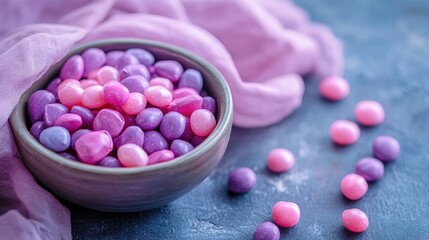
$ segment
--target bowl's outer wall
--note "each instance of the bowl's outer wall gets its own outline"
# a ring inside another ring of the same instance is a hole
[[[10,119],[12,127],[20,153],[24,162],[34,175],[54,193],[63,198],[79,205],[97,210],[119,212],[137,211],[149,209],[164,205],[174,200],[193,189],[207,177],[219,163],[227,147],[232,127],[232,101],[230,92],[225,82],[217,71],[204,62],[181,50],[164,44],[150,41],[129,39],[117,39],[91,43],[75,49],[66,57],[55,65],[22,96]],[[65,60],[74,54],[78,54],[89,47],[98,47],[106,51],[117,50],[123,50],[134,47],[143,48],[154,54],[157,60],[168,59],[178,60],[186,69],[190,67],[199,70],[204,76],[205,89],[216,99],[218,110],[217,115],[218,125],[210,137],[194,150],[192,154],[187,154],[173,161],[143,168],[131,170],[123,174],[121,172],[130,169],[106,169],[107,172],[90,170],[101,167],[88,166],[88,169],[82,170],[82,163],[71,163],[54,153],[42,147],[28,132],[27,104],[29,96],[37,90],[47,85],[58,73]]]

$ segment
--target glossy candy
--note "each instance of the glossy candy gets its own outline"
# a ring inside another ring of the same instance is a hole
[[[87,128],[92,128],[93,123],[94,119],[94,115],[91,110],[81,106],[73,106],[70,111],[70,113],[73,113],[79,115],[82,119],[82,127]]]
[[[281,148],[278,148],[271,151],[268,156],[267,162],[267,166],[269,170],[273,172],[280,173],[288,171],[294,164],[295,162],[295,158],[294,156],[289,150]]]
[[[64,114],[69,112],[68,108],[64,105],[59,103],[51,103],[53,104],[48,104],[45,106],[44,117],[44,122],[48,127],[53,126],[58,117]]]
[[[140,147],[142,147],[144,142],[144,132],[137,126],[130,126],[124,130],[118,139],[118,143],[114,145],[116,145],[118,147],[128,143],[132,143]]]
[[[76,157],[71,154],[70,154],[66,152],[61,152],[63,153],[59,153],[59,155],[63,156],[63,157],[68,159],[71,160],[75,161],[77,160]]]
[[[148,156],[144,150],[140,147],[134,144],[128,143],[129,144],[125,144],[118,148],[118,158],[121,164],[125,167],[135,167],[144,166],[148,164]]]
[[[139,60],[133,55],[131,54],[125,53],[117,60],[116,67],[120,70],[127,66],[137,64],[139,64]]]
[[[59,126],[55,126],[44,129],[41,133],[40,132],[39,139],[40,143],[47,148],[55,152],[61,152],[66,150],[69,148],[71,140],[70,137],[68,130],[63,127]]]
[[[152,78],[149,83],[150,86],[162,86],[169,90],[170,92],[173,91],[174,87],[173,83],[169,80],[170,79],[159,77],[155,77],[157,78]]]
[[[151,78],[150,77],[150,74],[146,66],[145,66],[141,64],[134,64],[126,66],[125,67],[121,69],[120,74],[121,79],[124,79],[131,76],[137,76],[135,75],[141,76],[147,79]]]
[[[57,87],[57,91],[61,89],[66,86],[71,85],[80,86],[80,81],[79,81],[75,79],[65,79],[67,80],[63,80]]]
[[[46,88],[46,90],[52,93],[57,99],[58,95],[58,91],[57,89],[61,82],[62,81],[60,77],[56,78],[50,82]]]
[[[188,69],[183,72],[183,73],[178,84],[178,86],[179,88],[186,87],[194,89],[198,92],[199,92],[202,90],[203,86],[203,78],[200,72],[199,72],[194,69]]]
[[[82,125],[82,119],[79,115],[71,113],[67,113],[60,115],[56,120],[54,124],[56,126],[61,126],[65,128],[70,132],[73,132],[79,129]]]
[[[355,166],[355,173],[365,178],[365,180],[370,181],[375,181],[383,177],[384,173],[384,167],[383,163],[379,160],[374,158],[367,157],[362,159],[357,162]]]
[[[98,130],[105,130],[109,133],[111,137],[115,137],[119,135],[122,131],[125,124],[125,121],[123,117],[119,112],[109,109],[102,109],[96,116],[93,123],[93,129],[97,131]]]
[[[202,108],[205,109],[209,110],[212,114],[215,114],[216,112],[216,103],[213,97],[208,96],[204,96],[206,97],[203,97]]]
[[[191,142],[194,136],[195,136],[192,130],[190,123],[190,119],[187,117],[185,117],[185,129],[183,133],[179,138],[179,139],[184,140],[188,142]]]
[[[75,144],[75,148],[78,155],[79,160],[82,162],[93,165],[96,164],[110,153],[113,149],[113,142],[111,137],[107,131],[101,130],[103,131],[95,131],[85,134],[78,139]]]
[[[111,51],[107,53],[106,54],[106,65],[114,67],[116,67],[118,60],[126,53],[123,51]]]
[[[83,91],[82,96],[82,103],[84,107],[91,109],[99,108],[105,105],[106,103],[103,96],[103,90],[104,90],[103,86],[99,85],[95,85],[87,88]]]
[[[173,152],[175,157],[179,157],[191,151],[194,147],[188,142],[183,140],[177,139],[171,143],[171,145],[170,150]]]
[[[348,145],[352,144],[357,141],[360,136],[360,131],[358,126],[354,123],[350,121],[344,120],[337,120],[331,124],[330,131],[331,139],[336,143],[340,145]]]
[[[131,48],[126,51],[127,54],[130,54],[137,58],[140,63],[146,66],[150,66],[154,63],[155,59],[153,55],[147,51],[143,49],[137,48]]]
[[[146,107],[147,103],[146,97],[143,94],[135,92],[134,93],[130,93],[127,101],[121,107],[124,112],[130,115],[135,115],[139,113]]]
[[[195,111],[202,108],[203,100],[202,96],[196,95],[191,95],[187,96],[175,99],[169,104],[168,109],[170,111],[175,111],[180,113],[188,117],[190,117],[194,111]]]
[[[264,222],[258,226],[253,235],[253,240],[279,240],[280,238],[280,231],[278,227],[274,224],[270,222]]]
[[[175,139],[177,139],[184,133],[186,125],[186,121],[185,117],[181,114],[177,112],[168,112],[163,118],[160,125],[160,130],[165,139],[171,141]]]
[[[378,102],[377,101],[365,100],[366,101],[361,101],[356,105],[355,110],[355,116],[358,122],[363,125],[366,126],[374,126],[378,125],[384,121],[385,117],[384,109],[383,109],[382,105]]]
[[[146,153],[150,155],[151,154],[157,151],[168,149],[168,144],[164,137],[158,132],[156,131],[147,131],[149,132],[145,132],[143,148]]]
[[[206,138],[207,137],[203,137],[195,135],[192,139],[190,143],[195,147],[196,147],[202,143]]]
[[[46,104],[50,104],[55,103],[55,96],[51,92],[44,90],[38,90],[30,96],[28,104],[28,110],[30,119],[32,123],[43,120],[44,113]]]
[[[191,88],[187,88],[183,87],[185,88],[179,88],[172,91],[173,100],[174,99],[181,98],[186,96],[193,95],[199,95],[197,91]]]
[[[298,205],[296,204],[297,203],[280,201],[275,204],[272,209],[272,216],[274,223],[275,223],[279,226],[288,228],[293,227],[298,224],[298,223],[300,219],[300,209]]]
[[[170,91],[164,87],[160,86],[151,86],[147,88],[146,88],[144,92],[145,97],[146,97],[148,102],[154,106],[159,107],[161,108],[166,107],[171,103],[172,99],[172,95]]]
[[[104,66],[98,70],[97,73],[97,80],[101,85],[105,85],[107,83],[111,81],[117,81],[121,78],[117,69],[111,66]]]
[[[113,168],[117,168],[122,167],[122,165],[118,159],[114,157],[110,156],[107,156],[103,158],[98,164],[100,166]]]
[[[191,127],[194,134],[203,137],[205,137],[211,134],[211,133],[214,129],[216,125],[216,120],[213,114],[209,111],[205,109],[198,109],[191,114],[190,121]]]
[[[69,79],[74,79],[78,80],[82,78],[84,71],[84,62],[83,58],[79,55],[74,55],[67,60],[63,66],[60,73],[60,77],[62,80]]]
[[[148,165],[155,164],[163,162],[165,162],[173,160],[175,157],[174,153],[172,151],[168,150],[159,150],[161,151],[153,152],[153,153],[149,155]]]
[[[228,177],[228,190],[234,193],[243,193],[247,192],[255,185],[257,180],[255,172],[251,169],[246,167],[240,167],[231,172]]]
[[[131,93],[136,92],[141,93],[143,94],[145,89],[149,87],[149,83],[144,77],[137,75],[133,76],[131,76],[126,78],[121,81],[121,84],[126,87],[129,91]]]
[[[67,107],[80,106],[82,105],[82,95],[84,90],[80,86],[74,85],[68,85],[58,89],[58,97],[61,103],[67,106]]]
[[[71,143],[70,147],[74,150],[76,150],[75,145],[77,140],[84,135],[93,131],[90,130],[88,129],[80,129],[78,130],[71,135]]]
[[[367,216],[364,212],[359,209],[355,208],[351,209],[349,209],[345,210],[342,214],[342,222],[345,228],[352,232],[358,233],[363,232],[367,229],[369,225],[369,221]]]
[[[159,61],[154,64],[156,74],[161,77],[167,78],[168,79],[175,83],[179,80],[183,72],[183,68],[182,68],[181,64],[176,61],[172,60],[162,60],[164,61]]]
[[[157,108],[147,108],[142,111],[136,116],[136,123],[142,130],[146,131],[153,130],[159,126],[163,118],[163,115],[162,111]]]
[[[86,89],[92,86],[96,86],[101,84],[98,81],[90,79],[84,79],[86,80],[81,80],[80,83],[81,88],[85,90]]]
[[[389,162],[395,160],[398,156],[400,152],[400,145],[398,141],[394,138],[389,136],[378,136],[373,142],[372,146],[373,156],[380,160],[384,162]]]
[[[120,83],[116,81],[111,81],[104,86],[103,91],[103,97],[106,102],[112,105],[116,106],[120,106],[124,105],[127,101],[130,95],[130,94],[127,88]]]
[[[45,129],[47,128],[46,124],[42,121],[38,121],[36,122],[32,125],[32,126],[30,130],[31,135],[36,139],[38,140],[39,138],[40,133]]]
[[[325,98],[332,101],[336,101],[344,99],[348,95],[350,91],[350,87],[347,81],[344,79],[340,77],[334,76],[329,76],[331,77],[327,77],[321,81],[319,88],[320,94]]]
[[[341,180],[341,190],[344,196],[349,199],[351,200],[355,200],[359,199],[364,196],[368,189],[368,185],[366,179],[361,176],[357,174],[352,173],[347,175]]]
[[[81,54],[81,55],[84,61],[84,74],[82,75],[86,76],[92,71],[98,69],[103,66],[106,62],[106,54],[101,49],[95,48],[90,48],[86,50]]]

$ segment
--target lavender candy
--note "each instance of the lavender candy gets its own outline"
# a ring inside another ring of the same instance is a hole
[[[255,172],[251,169],[246,167],[242,167],[236,169],[229,174],[228,179],[228,187],[229,191],[236,193],[244,193],[250,190],[256,183],[256,176]]]
[[[143,130],[146,131],[152,130],[158,127],[161,122],[163,118],[163,114],[161,110],[157,108],[146,108],[141,112],[137,115],[135,120],[137,125]]]
[[[154,56],[146,50],[138,48],[131,48],[126,51],[127,54],[130,54],[134,56],[138,59],[140,63],[146,66],[149,66],[153,64],[155,60]]]
[[[278,227],[274,223],[268,222],[264,222],[258,226],[253,235],[253,240],[279,240],[280,238],[280,231]]]
[[[201,73],[194,69],[188,69],[184,71],[180,79],[178,86],[179,88],[186,87],[195,89],[198,93],[199,92],[202,90],[203,86],[203,78],[201,74]]]
[[[45,107],[48,104],[55,103],[56,101],[54,94],[48,91],[44,90],[38,90],[31,95],[29,99],[28,106],[29,117],[31,122],[34,123],[34,122],[43,120],[44,115]]]
[[[150,74],[146,66],[145,66],[141,64],[133,64],[123,67],[120,71],[120,75],[121,79],[124,79],[128,77],[137,75],[145,78],[148,79],[150,78]]]
[[[177,139],[173,141],[171,145],[170,150],[174,153],[175,157],[179,157],[193,150],[193,146],[188,142],[178,139]]]
[[[355,166],[355,173],[363,177],[368,181],[375,181],[381,179],[384,174],[384,167],[383,163],[379,160],[374,158],[368,157],[369,158],[364,158],[358,161]]]
[[[128,143],[132,143],[140,147],[142,147],[144,142],[144,132],[137,126],[131,126],[127,128],[126,128],[120,136],[118,140],[115,139],[115,146],[118,148],[123,145]]]
[[[30,130],[30,132],[33,137],[38,140],[39,138],[40,133],[45,129],[47,128],[46,124],[42,121],[37,121],[39,122],[35,122],[32,126]]]
[[[169,141],[177,139],[184,133],[186,125],[186,121],[185,117],[181,114],[177,112],[172,111],[172,112],[167,113],[163,118],[160,125],[160,130],[163,136]]]
[[[142,76],[138,75],[132,75],[134,76],[130,76],[122,80],[121,83],[123,85],[128,89],[130,93],[136,92],[141,93],[143,94],[144,90],[149,87],[149,83],[147,79]]]
[[[42,145],[53,151],[57,152],[61,152],[66,150],[69,148],[71,140],[70,137],[68,130],[63,127],[57,126],[53,126],[55,127],[49,127],[42,131],[39,137],[39,140]]]
[[[94,115],[92,111],[84,107],[80,106],[73,106],[70,111],[70,113],[73,113],[79,115],[82,119],[82,127],[88,128],[92,128],[93,123],[94,119]]]
[[[48,104],[45,106],[44,117],[44,121],[47,127],[53,126],[58,117],[64,114],[68,113],[68,109],[65,105],[58,103],[51,103],[53,104]]]
[[[68,159],[71,160],[75,161],[77,160],[76,157],[71,154],[70,154],[66,152],[63,152],[58,155],[64,156],[63,157]]]
[[[120,57],[117,61],[116,66],[118,70],[120,70],[129,65],[138,64],[139,64],[139,60],[134,56],[130,54],[125,53],[125,54]]]
[[[398,156],[400,152],[400,145],[398,141],[392,137],[388,136],[378,136],[374,141],[372,147],[374,157],[384,162],[387,162],[395,160]]]
[[[186,117],[185,118],[185,129],[183,133],[180,137],[179,139],[189,142],[191,142],[194,136],[195,136],[191,128],[190,122],[190,118]]]
[[[157,151],[168,149],[168,144],[164,137],[158,132],[156,131],[147,131],[149,132],[145,132],[143,148],[144,151],[149,155]]]
[[[97,164],[100,166],[106,167],[117,168],[122,167],[121,163],[120,162],[117,158],[110,156],[106,156]]]
[[[172,60],[162,60],[164,61],[159,61],[154,64],[155,70],[155,72],[158,76],[166,78],[175,83],[179,80],[183,72],[183,68],[179,62]]]
[[[126,53],[123,51],[111,51],[106,54],[106,65],[116,67],[119,59]]]
[[[90,48],[86,50],[81,54],[81,55],[84,61],[84,72],[83,76],[87,76],[90,72],[96,70],[101,67],[106,63],[106,56],[105,52],[100,49],[96,48]]]
[[[84,71],[84,62],[83,58],[79,55],[74,55],[66,61],[66,62],[63,66],[60,73],[60,77],[62,80],[71,79],[79,80],[82,78]]]
[[[216,111],[216,103],[214,98],[210,96],[205,96],[204,98],[203,96],[202,108],[205,109],[206,109],[215,115]]]
[[[63,81],[59,78],[60,77],[56,78],[50,82],[46,88],[46,90],[52,93],[53,93],[57,100],[58,98],[58,93],[57,88],[60,84]]]

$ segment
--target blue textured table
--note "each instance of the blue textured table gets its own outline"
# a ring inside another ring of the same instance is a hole
[[[86,209],[67,203],[71,210],[74,239],[251,239],[254,230],[259,223],[270,219],[271,206],[278,200],[294,201],[301,207],[301,220],[297,226],[288,230],[281,230],[283,239],[407,239],[412,240],[429,239],[429,127],[429,85],[427,81],[429,70],[429,2],[425,0],[363,0],[359,1],[301,0],[297,3],[304,7],[314,20],[327,24],[344,41],[346,65],[345,76],[351,83],[352,92],[345,101],[334,103],[325,102],[319,97],[317,81],[308,80],[302,107],[289,118],[274,126],[258,129],[234,129],[228,149],[220,165],[199,187],[180,199],[162,208],[144,212],[121,214],[102,213]],[[370,148],[372,140],[381,133],[395,136],[402,144],[402,153],[397,161],[386,165],[384,178],[378,182],[371,184],[368,192],[361,200],[354,202],[346,200],[339,191],[339,182],[344,175],[353,171],[355,162],[361,158],[371,154]],[[374,99],[380,101],[385,107],[387,118],[385,123],[378,127],[362,129],[362,137],[355,145],[344,148],[334,147],[328,136],[329,124],[336,119],[353,119],[354,104],[361,99]],[[248,194],[241,196],[230,195],[226,190],[226,179],[229,171],[240,166],[249,166],[257,172],[259,182]],[[295,153],[298,162],[290,172],[280,175],[270,174],[265,167],[265,159],[269,151],[276,147],[286,147]],[[352,234],[342,227],[340,218],[343,209],[357,207],[369,214],[370,228],[364,234]]]

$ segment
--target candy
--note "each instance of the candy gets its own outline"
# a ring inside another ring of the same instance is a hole
[[[300,218],[300,209],[298,205],[296,204],[297,203],[280,201],[275,204],[272,209],[272,216],[273,220],[278,226],[285,227],[289,228],[294,226],[299,222]]]
[[[381,178],[384,174],[384,167],[383,163],[379,160],[374,158],[367,157],[362,159],[357,162],[355,166],[355,173],[365,178],[365,180],[370,181],[375,181]]]
[[[388,136],[378,136],[373,142],[372,146],[373,156],[380,160],[384,162],[387,162],[395,160],[398,156],[400,152],[400,145],[398,141],[392,137]]]
[[[82,104],[82,95],[84,90],[79,86],[75,85],[68,85],[63,87],[58,90],[58,97],[61,103],[67,106],[68,107],[77,106],[75,105],[81,106]]]
[[[164,87],[160,86],[151,86],[147,88],[146,88],[144,92],[145,97],[146,97],[148,102],[154,106],[162,108],[167,106],[171,103],[172,99],[172,95],[170,91]]]
[[[126,51],[127,54],[130,54],[137,58],[140,63],[146,66],[150,66],[154,63],[155,59],[153,55],[147,51],[143,49],[135,48],[131,48]]]
[[[84,73],[83,75],[87,77],[88,73],[101,67],[106,63],[106,54],[101,49],[95,48],[90,48],[86,50],[81,54],[81,55],[84,61]]]
[[[46,88],[46,90],[52,93],[57,98],[58,96],[58,92],[57,94],[58,90],[57,89],[60,84],[62,80],[60,78],[56,78],[50,82]]]
[[[280,173],[288,171],[294,164],[295,160],[294,156],[291,152],[286,149],[280,148],[278,148],[271,151],[268,156],[267,165],[268,169],[273,172]]]
[[[203,86],[203,78],[200,72],[197,71],[193,69],[186,69],[188,70],[184,71],[180,79],[178,86],[180,88],[186,87],[194,89],[198,92],[199,92],[202,90]]]
[[[191,127],[194,134],[203,137],[205,137],[211,134],[211,133],[214,129],[216,125],[216,120],[213,114],[209,111],[205,109],[198,109],[191,114],[190,121]]]
[[[175,83],[179,80],[183,72],[183,68],[182,68],[181,64],[176,61],[172,60],[162,60],[164,61],[159,61],[154,64],[156,74],[161,77],[167,78],[168,79]]]
[[[93,123],[93,129],[97,131],[98,130],[105,130],[109,133],[111,137],[115,137],[119,135],[122,131],[123,128],[125,124],[125,121],[122,115],[118,112],[114,110],[108,109],[102,109],[96,116]]]
[[[173,152],[169,150],[160,150],[149,155],[148,165],[150,165],[158,163],[165,162],[173,160],[175,156]]]
[[[36,139],[38,140],[39,138],[40,133],[45,129],[47,128],[46,124],[42,121],[38,121],[36,122],[32,125],[32,126],[30,130],[31,135]]]
[[[116,68],[109,66],[104,66],[98,70],[97,73],[97,80],[101,85],[105,85],[107,83],[111,81],[118,81],[120,78],[118,70]]]
[[[335,76],[331,76],[322,80],[319,87],[320,94],[325,98],[332,101],[336,101],[344,99],[349,93],[350,91],[350,87],[347,81],[344,79],[340,77]]]
[[[80,82],[78,80],[74,79],[65,79],[67,80],[63,80],[57,87],[57,91],[61,89],[66,86],[71,85],[80,86]]]
[[[366,179],[361,176],[357,174],[352,173],[347,175],[341,180],[341,190],[344,196],[349,199],[352,200],[356,200],[361,198],[366,193],[368,189],[368,185]]]
[[[378,125],[384,121],[385,117],[384,109],[383,108],[381,104],[375,101],[367,100],[363,101],[361,101],[356,105],[355,110],[355,116],[358,122],[363,125],[366,126],[373,126]]]
[[[136,167],[143,166],[147,165],[148,161],[148,156],[144,150],[140,147],[134,144],[128,143],[129,144],[125,144],[118,148],[118,158],[121,164],[125,167]]]
[[[60,77],[62,80],[69,79],[74,79],[78,80],[82,78],[84,71],[84,62],[83,58],[79,55],[74,55],[66,61],[62,68],[60,73]]]
[[[147,79],[150,78],[150,74],[146,66],[139,64],[134,64],[126,66],[125,67],[121,69],[120,74],[121,79],[123,79],[132,76],[137,76],[135,75],[141,76]]]
[[[51,103],[53,104],[48,104],[45,106],[44,115],[44,122],[48,127],[53,126],[58,117],[66,113],[68,113],[68,109],[65,105],[57,103]]]
[[[349,209],[345,210],[342,214],[342,222],[345,228],[352,232],[358,233],[363,232],[367,229],[369,225],[369,221],[367,216],[364,212],[359,209],[355,208],[351,209]]]
[[[173,83],[169,80],[170,79],[159,77],[155,77],[157,78],[152,78],[150,82],[149,83],[150,86],[162,86],[169,90],[170,92],[173,91],[174,87]]]
[[[168,149],[168,144],[164,137],[158,132],[156,131],[147,131],[149,132],[145,132],[144,139],[143,149],[147,154],[151,154],[157,151]]]
[[[187,96],[175,99],[169,104],[168,109],[170,111],[174,111],[179,112],[184,115],[188,117],[191,116],[194,111],[202,108],[203,99],[198,95],[190,95],[188,96]]]
[[[117,60],[116,67],[120,70],[129,65],[139,64],[139,60],[133,55],[126,53],[123,55]]]
[[[170,150],[173,152],[175,157],[179,157],[191,151],[194,147],[189,143],[183,140],[177,139],[171,143],[171,145]]]
[[[30,119],[32,123],[43,120],[45,108],[46,105],[53,103],[55,103],[55,96],[51,92],[44,90],[38,90],[30,96],[28,104],[28,111]]]
[[[142,111],[136,116],[136,123],[142,130],[147,131],[152,130],[158,127],[161,122],[163,118],[163,114],[162,111],[156,108],[147,108]]]
[[[344,145],[348,145],[352,144],[357,141],[360,136],[360,131],[358,126],[354,123],[350,121],[344,120],[337,120],[331,124],[330,131],[331,139],[337,144]]]
[[[82,125],[82,119],[79,115],[71,113],[67,113],[60,115],[56,120],[54,124],[56,126],[61,126],[65,128],[70,132],[73,132],[79,129]]]
[[[198,95],[198,93],[195,89],[189,88],[184,88],[186,87],[182,88],[176,89],[172,91],[173,100],[176,99],[191,95]]]
[[[81,106],[73,106],[70,111],[70,113],[73,113],[79,115],[82,119],[82,126],[86,128],[92,128],[93,123],[94,119],[94,115],[91,110]]]
[[[103,97],[103,86],[99,85],[95,85],[87,88],[83,91],[82,96],[82,103],[84,107],[91,109],[99,108],[105,105],[107,103],[106,102]]]
[[[231,172],[228,177],[228,187],[229,191],[236,193],[244,193],[249,191],[256,183],[256,176],[255,172],[251,169],[246,167],[240,167]]]
[[[195,147],[196,147],[202,143],[206,138],[206,137],[197,136],[195,135],[192,139],[190,143]]]
[[[123,51],[111,51],[106,54],[106,65],[114,67],[116,67],[118,60],[126,53]]]
[[[177,139],[184,133],[186,125],[186,121],[185,117],[181,114],[177,112],[168,112],[163,118],[160,125],[160,130],[165,139],[172,141],[172,140]]]
[[[258,226],[253,235],[253,240],[279,240],[280,238],[280,231],[278,227],[274,224],[270,222],[264,222]]]
[[[106,102],[112,105],[117,106],[121,106],[125,104],[128,99],[130,95],[130,94],[127,88],[125,87],[120,83],[116,81],[111,81],[104,86],[103,93],[103,97]]]
[[[100,166],[113,168],[117,168],[122,167],[121,163],[120,162],[117,158],[111,156],[107,156],[103,158],[98,164]]]
[[[85,79],[87,80],[81,80],[80,83],[81,88],[85,90],[86,89],[92,86],[96,86],[99,85],[99,82],[95,80],[89,79]]]
[[[71,143],[70,147],[74,150],[76,150],[75,145],[77,140],[82,136],[93,131],[86,129],[80,129],[78,130],[71,135]]]
[[[58,154],[60,155],[67,159],[75,161],[77,160],[76,157],[71,154],[64,152]]]
[[[184,140],[188,142],[191,142],[194,136],[195,136],[192,130],[190,123],[190,119],[187,117],[185,117],[185,129],[183,133],[179,138],[179,139]]]
[[[95,131],[85,134],[78,139],[75,144],[75,148],[78,155],[78,159],[82,162],[93,165],[97,163],[106,156],[113,150],[113,142],[111,137],[107,131],[101,130],[103,131]]]
[[[127,101],[121,107],[124,112],[130,115],[135,115],[139,113],[146,107],[147,103],[146,97],[143,94],[135,92],[134,93],[130,93]]]
[[[204,98],[203,96],[202,108],[205,109],[209,110],[212,114],[215,114],[216,112],[216,103],[214,99],[215,98],[213,98],[209,96],[205,96]]]
[[[129,91],[131,93],[136,92],[141,93],[143,94],[145,89],[149,87],[149,83],[144,77],[137,75],[133,76],[131,76],[126,78],[121,81],[121,84],[126,87]]]
[[[55,152],[61,152],[66,150],[69,148],[71,139],[68,130],[63,127],[58,126],[54,126],[45,129],[40,133],[39,138],[40,143],[47,148]]]
[[[118,147],[128,143],[132,143],[140,147],[142,147],[144,142],[144,132],[137,126],[131,126],[127,128],[126,128],[120,136],[117,144],[114,144]]]

